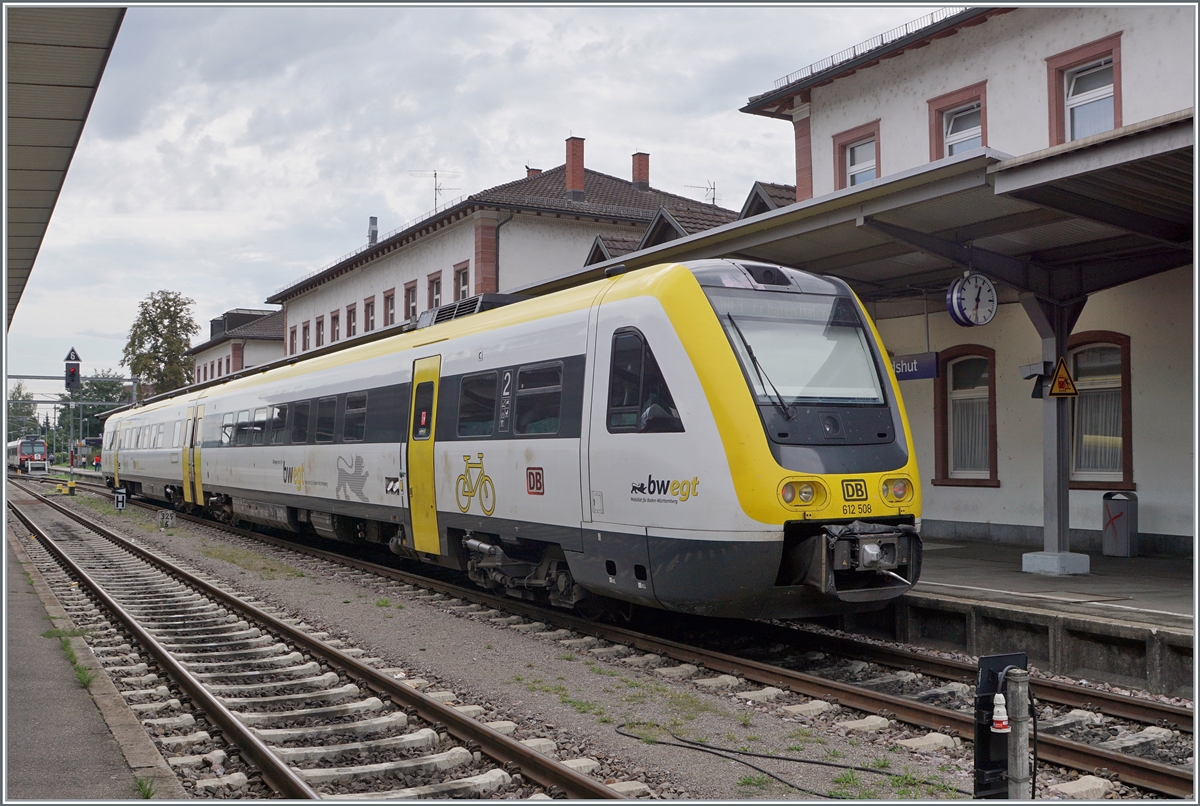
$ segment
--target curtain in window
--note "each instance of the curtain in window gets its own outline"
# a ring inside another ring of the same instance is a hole
[[[1082,391],[1076,401],[1075,470],[1083,472],[1118,472],[1122,471],[1121,393],[1119,389]]]
[[[951,400],[952,437],[953,453],[951,467],[952,471],[978,471],[987,472],[989,468],[988,448],[989,444],[988,413],[988,400],[984,398]]]

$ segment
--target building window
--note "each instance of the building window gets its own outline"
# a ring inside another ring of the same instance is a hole
[[[881,175],[880,156],[879,119],[862,126],[833,136],[835,160],[835,189],[842,189],[869,182]]]
[[[929,100],[930,161],[934,161],[987,145],[987,123],[986,82],[981,82]]]
[[[330,342],[337,342],[340,338],[340,315],[336,312],[331,312],[330,317]]]
[[[357,332],[357,325],[356,308],[352,305],[346,307],[346,334],[347,338],[351,338],[355,336]]]
[[[1047,58],[1050,106],[1050,145],[1056,145],[1107,131],[1122,126],[1120,34],[1116,34]]]
[[[981,123],[982,111],[979,103],[975,103],[963,108],[947,113],[944,117],[944,130],[945,156],[951,156],[982,146],[982,127]]]
[[[302,350],[307,352],[310,348],[310,325],[306,321],[302,326]]]
[[[1068,72],[1065,77],[1066,83],[1065,92],[1067,140],[1075,140],[1113,129],[1113,67],[1111,57],[1096,63]]]
[[[932,485],[998,487],[997,465],[995,351],[983,345],[957,345],[939,352],[939,372],[935,384],[935,476]]]
[[[441,277],[440,272],[437,275],[430,277],[428,286],[429,308],[438,308],[441,304],[442,298]]]
[[[364,332],[372,332],[375,328],[375,303],[373,298],[364,301],[364,315],[363,320]]]
[[[469,268],[465,267],[459,268],[456,267],[455,274],[455,301],[465,299],[470,296],[469,273]]]
[[[989,375],[987,359],[979,357],[964,357],[949,365],[948,392],[948,445],[949,475],[953,478],[987,478],[989,473],[988,440],[989,431],[988,400]]]
[[[227,356],[225,359],[225,373],[228,374],[231,370],[231,357]]]
[[[297,351],[297,330],[294,326],[290,328],[289,339],[289,354],[295,355]]]
[[[415,320],[417,316],[417,289],[415,283],[405,287],[405,315],[408,320]]]
[[[391,326],[395,324],[395,294],[392,292],[384,294],[384,326]]]
[[[1129,338],[1122,334],[1104,331],[1092,331],[1073,335],[1069,342],[1069,367],[1080,396],[1072,399],[1070,486],[1074,489],[1133,489],[1130,429],[1132,425],[1130,383]]]
[[[315,321],[315,343],[318,348],[324,345],[324,321],[323,317],[317,317]]]

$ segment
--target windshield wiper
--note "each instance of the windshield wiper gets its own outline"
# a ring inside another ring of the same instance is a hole
[[[775,394],[772,402],[776,405],[787,420],[793,419],[793,414],[790,407],[785,404],[782,397],[758,360],[748,340],[742,332],[731,314],[727,314],[728,319],[736,331],[750,358],[754,369],[758,377],[760,384],[765,389],[769,384],[771,391]]]

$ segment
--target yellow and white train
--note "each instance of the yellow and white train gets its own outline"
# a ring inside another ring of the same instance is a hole
[[[844,283],[789,268],[728,260],[708,260],[615,273],[601,281],[298,360],[294,358],[113,413],[106,421],[102,467],[109,484],[186,508],[205,509],[220,520],[256,523],[340,540],[382,543],[403,557],[463,570],[479,584],[514,596],[592,612],[630,603],[713,616],[795,618],[878,608],[916,583],[921,563],[919,476],[903,403],[883,343],[861,304]],[[449,305],[431,319],[451,316]]]

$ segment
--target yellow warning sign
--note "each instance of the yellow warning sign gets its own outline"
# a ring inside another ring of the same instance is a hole
[[[1051,380],[1048,397],[1075,397],[1079,394],[1076,386],[1069,373],[1065,359],[1060,356]]]

